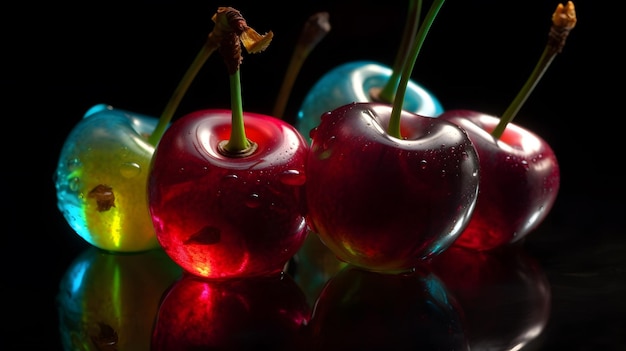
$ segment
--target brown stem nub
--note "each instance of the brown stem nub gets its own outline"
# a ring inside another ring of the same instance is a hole
[[[548,46],[552,48],[556,53],[560,53],[565,45],[566,40],[569,34],[576,24],[577,21],[574,4],[571,0],[565,6],[559,3],[552,17],[553,24],[548,35]]]
[[[234,32],[229,32],[222,37],[221,44],[219,48],[219,52],[223,60],[227,67],[228,74],[231,75],[235,73],[239,69],[241,64],[243,60],[243,56],[241,54],[241,46],[239,36]]]
[[[507,126],[515,117],[553,60],[561,51],[565,45],[566,39],[570,32],[575,26],[577,20],[573,2],[569,1],[566,6],[559,4],[552,16],[552,20],[553,24],[549,32],[549,39],[539,60],[524,85],[515,98],[501,116],[499,121],[495,128],[491,131],[491,135],[496,139],[500,138],[504,132]]]
[[[231,7],[219,7],[217,11],[212,18],[215,23],[215,28],[209,35],[208,40],[219,43],[219,50],[225,62],[228,69],[228,73],[232,74],[239,69],[243,59],[241,55],[241,45],[242,43],[248,53],[258,53],[264,51],[269,45],[273,37],[273,32],[269,32],[263,35],[261,35],[252,28],[248,26],[246,21],[238,10]]]

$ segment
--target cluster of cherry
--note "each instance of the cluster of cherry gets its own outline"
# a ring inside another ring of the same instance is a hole
[[[210,109],[193,112],[170,123],[171,107],[166,118],[158,119],[102,105],[93,107],[70,133],[61,153],[55,177],[59,208],[73,229],[92,245],[111,252],[140,252],[160,247],[187,272],[207,279],[272,275],[282,271],[309,235],[316,235],[341,260],[372,271],[405,272],[454,245],[477,250],[488,250],[517,242],[531,232],[547,217],[559,191],[560,175],[557,159],[547,142],[533,132],[509,122],[541,75],[533,75],[511,110],[499,117],[468,110],[443,110],[437,98],[412,81],[408,83],[407,99],[396,99],[393,104],[377,101],[359,101],[350,94],[346,103],[323,106],[322,95],[331,93],[330,85],[346,86],[369,99],[372,81],[387,79],[391,73],[386,67],[370,62],[352,63],[322,78],[306,98],[295,126],[278,117],[242,111],[237,62],[229,66],[233,109]],[[203,55],[240,41],[249,52],[263,52],[273,34],[260,35],[249,27],[236,9],[220,8],[213,18],[215,26]],[[554,12],[552,33],[561,34],[560,40],[550,39],[546,57],[555,54],[576,21],[572,2]],[[191,78],[189,74],[174,95],[179,99]],[[350,77],[373,77],[365,83]],[[544,67],[551,61],[543,59],[539,61]],[[305,112],[322,108],[323,113]]]

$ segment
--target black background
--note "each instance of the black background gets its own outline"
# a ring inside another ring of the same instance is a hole
[[[367,59],[391,65],[400,40],[406,6],[403,2],[365,2],[349,0],[280,2],[260,1],[162,1],[96,2],[68,4],[23,2],[3,9],[2,33],[3,159],[2,175],[4,195],[3,260],[6,274],[3,283],[5,306],[2,345],[33,345],[37,349],[55,350],[58,346],[57,312],[53,303],[59,280],[73,258],[87,246],[72,232],[57,209],[52,177],[63,140],[89,107],[99,103],[157,117],[213,27],[211,17],[219,5],[239,8],[251,27],[262,33],[272,30],[276,36],[265,53],[245,55],[241,71],[244,110],[270,114],[295,42],[306,19],[316,11],[329,11],[332,30],[307,59],[293,89],[284,118],[293,118],[305,94],[320,76],[342,62]],[[549,276],[553,291],[553,312],[539,349],[626,350],[626,274],[626,252],[624,236],[623,129],[624,105],[618,19],[598,1],[577,0],[578,24],[514,122],[535,131],[550,143],[559,158],[562,177],[559,198],[547,219],[525,242],[529,252],[538,258]],[[446,109],[469,108],[497,115],[504,111],[531,72],[544,47],[556,1],[449,1],[444,4],[417,59],[412,78],[437,95]],[[177,116],[200,108],[229,107],[228,76],[219,55],[211,56],[178,108]],[[424,14],[431,2],[424,1]]]

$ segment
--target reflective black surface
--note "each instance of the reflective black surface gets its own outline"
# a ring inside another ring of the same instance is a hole
[[[3,181],[4,197],[3,264],[5,273],[2,285],[4,306],[3,348],[59,350],[76,310],[93,313],[102,303],[70,307],[75,300],[64,300],[69,309],[59,311],[59,293],[65,275],[75,261],[91,249],[73,233],[57,210],[52,175],[64,137],[90,106],[102,102],[157,117],[173,90],[213,26],[210,17],[218,5],[206,2],[165,1],[121,3],[99,2],[81,5],[21,3],[3,13],[17,20],[3,22],[3,73],[0,78],[4,93]],[[626,244],[624,224],[623,142],[619,123],[623,110],[623,98],[613,82],[622,72],[616,27],[598,2],[580,0],[575,2],[579,23],[515,121],[534,130],[551,143],[561,164],[562,184],[556,204],[545,222],[520,245],[524,255],[528,255],[540,271],[539,286],[549,288],[549,307],[536,290],[515,288],[531,278],[502,280],[497,291],[485,292],[475,287],[473,298],[461,298],[464,290],[440,277],[447,295],[457,302],[447,311],[453,314],[462,310],[466,320],[479,320],[487,315],[498,316],[497,322],[481,320],[472,335],[503,345],[530,325],[543,325],[541,333],[530,340],[523,350],[626,350]],[[552,11],[558,2],[536,1],[519,3],[479,1],[445,3],[416,62],[414,77],[439,96],[446,108],[472,108],[499,115],[521,87],[543,49]],[[366,58],[391,64],[404,20],[404,4],[366,4],[356,1],[307,1],[277,9],[265,3],[234,2],[221,4],[238,8],[258,31],[274,30],[276,37],[266,53],[245,57],[242,73],[244,108],[257,112],[270,113],[294,44],[304,20],[315,11],[330,10],[333,30],[308,57],[285,113],[293,117],[304,94],[319,76],[341,62]],[[340,287],[356,279],[348,274],[325,299],[327,318],[313,321],[317,326],[343,319],[349,326],[344,333],[355,336],[366,329],[365,319],[356,319],[350,310],[379,323],[374,311],[360,309],[385,291],[376,279],[364,280],[357,287],[370,286],[362,300],[346,294],[354,305],[337,304],[347,291]],[[220,57],[211,58],[180,105],[180,114],[206,107],[228,107],[228,81]],[[427,335],[441,335],[434,324],[409,323],[401,317],[391,318],[402,309],[394,305],[380,307],[380,318],[387,318],[381,329],[397,322],[396,329],[428,330]],[[108,324],[95,331],[102,350],[115,350],[106,344],[114,334]],[[424,299],[406,304],[436,322],[445,310],[422,310]],[[489,294],[511,294],[499,312],[483,298]],[[437,340],[445,347],[456,341],[472,344],[473,340],[454,332]],[[338,329],[319,328],[319,340],[333,341],[343,335]],[[95,275],[92,290],[97,293],[107,274]],[[379,37],[381,28],[398,34],[392,39]],[[519,322],[517,330],[507,329],[498,323]],[[139,322],[147,314],[133,311]]]

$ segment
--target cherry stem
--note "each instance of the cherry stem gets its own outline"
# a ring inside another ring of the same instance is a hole
[[[156,145],[161,138],[174,115],[184,95],[202,67],[210,56],[218,47],[214,41],[209,38],[203,46],[188,69],[185,73],[163,111],[155,129],[147,141],[152,145]]]
[[[548,34],[548,42],[531,74],[515,98],[505,111],[500,118],[499,122],[491,133],[495,139],[499,139],[502,135],[508,124],[512,121],[528,98],[558,53],[562,51],[569,34],[574,27],[577,21],[573,2],[569,1],[566,5],[559,4],[552,16],[553,23]]]
[[[407,86],[412,74],[417,57],[428,33],[445,0],[434,0],[424,20],[420,26],[412,46],[409,51],[409,55],[404,63],[400,80],[394,100],[388,128],[388,134],[397,138],[402,138],[400,128],[400,118],[404,103]]]
[[[246,137],[243,115],[243,107],[241,95],[240,70],[237,70],[234,74],[230,75],[230,88],[232,119],[231,136],[227,145],[227,149],[232,151],[234,149],[243,150],[249,148],[249,143]]]
[[[205,43],[196,56],[187,70],[170,98],[161,115],[155,129],[148,139],[148,142],[155,146],[161,138],[167,127],[171,121],[183,97],[200,70],[214,51],[220,47],[224,34],[229,31],[228,23],[220,18],[224,18],[228,12],[226,8],[220,7],[213,16],[212,19],[215,24],[214,28],[209,34]]]
[[[396,94],[403,66],[408,59],[409,49],[411,44],[415,38],[415,34],[418,29],[419,24],[419,20],[421,16],[422,2],[421,0],[410,0],[407,16],[407,21],[405,25],[400,47],[395,58],[391,75],[389,79],[381,90],[375,89],[369,92],[373,100],[388,103],[392,103]]]
[[[227,67],[230,81],[231,113],[231,132],[228,140],[220,141],[218,149],[223,155],[231,157],[243,157],[252,154],[256,149],[257,144],[246,137],[240,79],[240,66],[243,59],[241,49],[241,43],[249,53],[257,53],[265,50],[273,38],[272,32],[261,35],[247,25],[246,21],[238,10],[228,7],[220,7],[214,18],[216,25],[221,25],[224,30],[219,48],[220,53]]]
[[[282,119],[291,91],[298,75],[306,59],[319,42],[328,34],[331,28],[329,21],[329,14],[326,12],[318,12],[309,17],[302,30],[291,58],[276,101],[273,110],[272,115]]]

